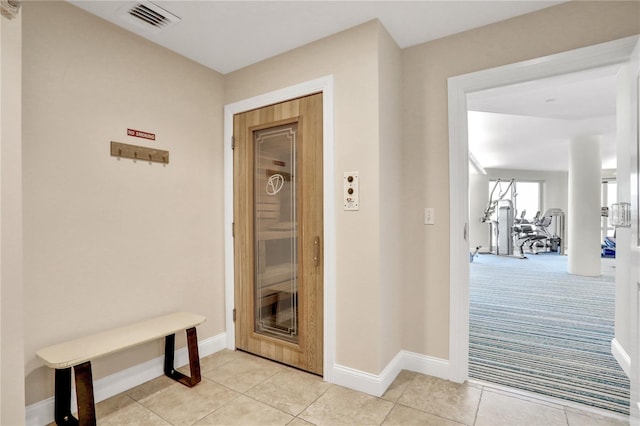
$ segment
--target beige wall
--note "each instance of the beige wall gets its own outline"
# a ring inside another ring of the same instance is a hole
[[[490,68],[587,46],[640,33],[640,2],[569,2],[557,6],[403,50],[405,138],[404,150],[405,182],[407,197],[404,234],[406,275],[405,310],[412,315],[411,327],[405,327],[404,349],[441,358],[448,359],[449,289],[449,222],[447,78],[453,76]],[[423,207],[436,207],[437,224],[429,228],[421,226]]]
[[[23,303],[22,248],[21,133],[21,42],[22,18],[19,16],[11,20],[0,16],[0,188],[0,393],[0,425],[17,425],[23,423],[25,414],[24,381],[24,337],[23,318],[25,313]]]
[[[378,307],[381,330],[379,373],[402,349],[402,332],[405,319],[402,304],[403,285],[404,281],[402,227],[402,217],[404,197],[402,175],[402,152],[403,136],[401,108],[402,104],[402,81],[401,50],[385,29],[381,27],[379,33],[379,153],[378,185],[380,196],[380,277],[381,295]]]
[[[26,401],[28,405],[52,395],[53,375],[34,355],[39,348],[92,332],[177,310],[189,310],[205,315],[208,321],[198,329],[200,341],[225,332],[224,311],[222,128],[223,88],[221,75],[140,38],[64,2],[24,2],[23,85],[24,258]],[[161,341],[94,361],[94,380],[163,354]],[[109,153],[110,140],[170,150],[170,165],[112,158]],[[156,142],[127,136],[127,127],[156,133]]]

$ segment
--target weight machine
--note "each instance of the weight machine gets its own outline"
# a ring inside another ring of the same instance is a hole
[[[565,237],[564,239],[565,227],[564,223],[565,215],[561,209],[555,208],[548,209],[541,217],[539,211],[532,223],[517,223],[513,228],[513,238],[519,248],[520,259],[527,259],[524,250],[525,245],[529,247],[529,252],[536,254],[543,251],[548,251],[557,253],[563,256],[565,249]]]
[[[488,204],[481,219],[482,223],[489,223],[490,227],[490,251],[495,247],[495,255],[513,255],[513,247],[512,230],[514,223],[515,212],[516,188],[515,179],[511,179],[508,183],[506,188],[502,190],[502,180],[498,178],[490,193]]]

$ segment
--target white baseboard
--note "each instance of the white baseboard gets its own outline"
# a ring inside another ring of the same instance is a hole
[[[452,381],[449,361],[447,360],[416,353],[407,351],[402,351],[403,361],[403,369],[443,379]]]
[[[403,350],[398,353],[379,375],[360,371],[352,368],[339,365],[334,365],[334,383],[338,385],[379,397],[384,393],[402,370],[408,370],[448,380],[450,375],[449,361]]]
[[[164,375],[164,355],[95,381],[94,386],[94,398],[97,403],[160,376]],[[26,417],[25,422],[27,426],[39,426],[46,425],[54,421],[54,397],[35,403],[26,407]],[[205,357],[226,348],[226,334],[222,333],[199,342],[198,347],[200,357]],[[187,347],[175,350],[174,366],[180,367],[188,364],[188,356]],[[77,410],[75,395],[75,389],[72,389],[72,412]]]
[[[614,337],[611,342],[611,350],[613,355],[627,376],[630,377],[630,357],[618,340]]]

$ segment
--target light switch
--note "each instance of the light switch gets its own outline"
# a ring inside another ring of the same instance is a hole
[[[343,179],[343,187],[344,209],[345,211],[350,210],[350,211],[359,210],[359,172],[355,171],[351,172],[345,172]]]
[[[431,225],[435,224],[435,209],[433,208],[425,208],[424,211],[424,224],[427,225]]]

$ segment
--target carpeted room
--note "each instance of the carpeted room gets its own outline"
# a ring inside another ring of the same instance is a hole
[[[625,162],[624,146],[616,136],[616,99],[624,96],[615,80],[627,78],[619,66],[604,66],[590,70],[555,76],[469,95],[469,146],[475,155],[469,165],[471,246],[494,254],[477,256],[470,267],[470,377],[627,413],[629,384],[620,365],[625,363],[613,354],[618,336],[623,335],[620,318],[628,258],[621,253],[622,267],[615,269],[616,259],[601,259],[604,240],[617,234],[629,245],[629,228],[613,226],[608,209],[627,199],[628,166]],[[500,121],[505,132],[490,142],[478,142],[476,122],[484,118],[492,124]],[[517,96],[521,100],[518,112],[497,109],[495,98]],[[596,121],[600,120],[599,137],[585,140],[585,125],[579,130],[573,126]],[[579,97],[590,92],[599,92],[601,103],[596,106],[588,98],[574,104]],[[595,151],[582,161],[573,149],[591,149],[591,143]],[[559,111],[570,104],[570,115]]]
[[[567,270],[567,257],[552,252],[536,255],[530,255],[525,259],[487,254],[478,256],[471,265],[470,298],[470,377],[481,380],[622,413],[628,413],[629,380],[611,353],[611,341],[614,337],[615,259],[603,259],[601,277],[586,277],[569,274]]]

